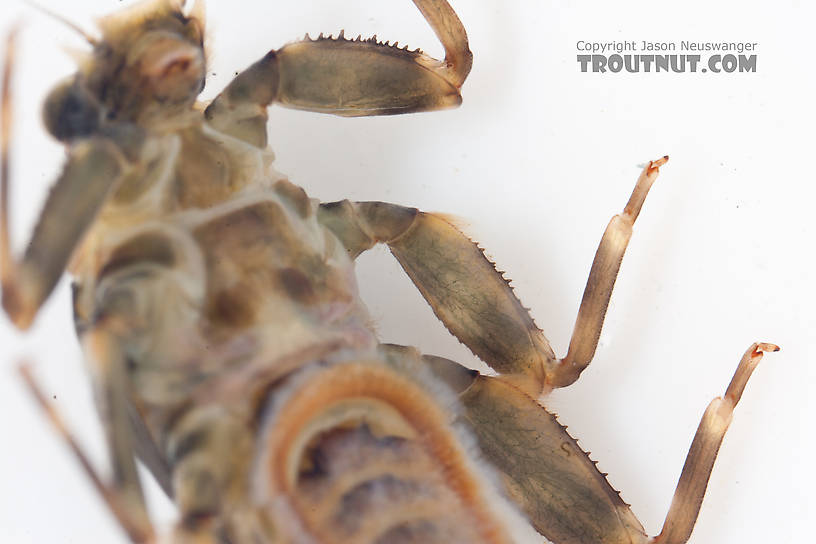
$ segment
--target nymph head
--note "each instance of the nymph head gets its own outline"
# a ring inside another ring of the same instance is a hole
[[[78,72],[59,85],[50,94],[43,109],[46,126],[55,137],[64,141],[94,133],[105,123],[134,123],[143,127],[160,126],[189,111],[203,87],[206,70],[203,43],[204,25],[200,0],[186,13],[182,0],[147,0],[114,15],[99,20],[100,39],[89,38],[94,50],[81,62]]]

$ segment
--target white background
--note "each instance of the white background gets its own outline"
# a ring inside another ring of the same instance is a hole
[[[698,419],[708,402],[723,391],[743,351],[754,340],[774,341],[784,350],[765,359],[750,382],[721,450],[692,543],[790,543],[811,539],[814,440],[810,391],[814,386],[813,248],[816,229],[810,212],[815,195],[811,160],[814,120],[813,42],[806,39],[816,11],[805,1],[574,2],[550,0],[540,2],[459,0],[453,3],[468,31],[475,61],[459,110],[402,117],[347,120],[275,108],[270,113],[270,141],[278,156],[278,168],[319,199],[384,200],[456,215],[504,270],[559,354],[564,354],[595,247],[609,218],[623,208],[643,162],[667,153],[672,157],[648,198],[622,268],[597,356],[578,383],[545,399],[624,496],[651,535],[659,532]],[[13,368],[22,356],[30,357],[54,402],[100,465],[105,461],[100,433],[72,326],[65,280],[25,335],[0,318],[0,539],[5,542],[125,542],[74,461],[24,392]],[[212,73],[204,97],[211,98],[235,73],[271,49],[310,32],[372,33],[441,55],[441,47],[408,0],[211,2],[208,7]],[[82,48],[83,42],[60,25],[15,1],[0,6],[2,28],[24,19],[17,65],[12,209],[15,241],[20,249],[61,161],[62,150],[47,138],[38,119],[38,105],[50,86],[73,69],[61,46]],[[759,42],[757,74],[589,74],[578,71],[576,42],[580,40],[735,40]],[[360,258],[361,287],[385,341],[417,345],[423,350],[476,365],[472,356],[446,333],[386,251],[374,251]],[[113,0],[73,1],[71,7],[43,0],[51,8],[90,30],[92,18],[121,6]],[[165,525],[173,512],[154,489],[150,500]]]

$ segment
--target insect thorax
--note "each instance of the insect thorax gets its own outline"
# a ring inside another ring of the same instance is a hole
[[[101,213],[75,257],[72,268],[77,278],[75,309],[79,334],[103,320],[118,319],[122,346],[129,361],[136,397],[147,406],[167,407],[200,394],[211,403],[230,382],[247,397],[242,385],[257,383],[260,375],[268,383],[313,358],[344,349],[369,354],[374,346],[365,309],[358,297],[352,263],[342,245],[316,218],[317,203],[271,167],[273,154],[218,132],[199,122],[175,133],[149,138],[140,156]]]
[[[482,495],[489,485],[478,476],[465,433],[450,433],[456,400],[433,380],[414,349],[379,347],[369,326],[368,314],[358,295],[352,262],[341,242],[317,220],[317,203],[271,167],[273,155],[197,122],[178,132],[147,140],[141,156],[101,213],[74,258],[76,327],[80,336],[99,324],[115,331],[127,361],[132,400],[170,472],[166,474],[182,512],[204,515],[219,513],[228,530],[264,532],[251,504],[273,504],[262,514],[295,537],[301,529],[329,542],[368,538],[381,533],[420,542],[430,535],[501,541],[503,534]],[[439,501],[459,508],[440,513]],[[300,523],[280,521],[293,515],[302,518]]]

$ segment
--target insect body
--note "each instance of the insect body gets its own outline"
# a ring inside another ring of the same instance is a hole
[[[714,401],[704,416],[662,534],[650,540],[631,512],[561,425],[535,401],[542,393],[573,383],[592,358],[617,271],[637,215],[665,157],[647,164],[623,213],[614,217],[598,249],[568,354],[559,360],[504,280],[475,244],[442,217],[384,202],[318,203],[272,168],[272,154],[266,150],[266,108],[273,104],[346,116],[399,114],[458,106],[471,61],[465,30],[445,0],[414,0],[445,48],[445,61],[372,40],[324,37],[296,42],[270,52],[243,72],[205,109],[195,104],[206,74],[203,15],[171,0],[159,0],[102,20],[92,53],[77,73],[51,93],[44,109],[48,131],[70,148],[68,160],[23,257],[14,260],[3,245],[3,307],[16,326],[26,328],[66,267],[75,275],[74,300],[75,322],[91,371],[111,454],[113,482],[98,487],[132,541],[151,541],[157,537],[146,513],[134,457],[140,458],[179,507],[180,519],[170,538],[178,542],[510,542],[515,504],[543,536],[558,544],[586,542],[685,542],[691,532],[720,440],[752,369],[770,344],[754,344],[746,353],[724,398]],[[377,243],[386,244],[451,333],[500,374],[486,377],[446,359],[419,354],[414,348],[379,344],[357,292],[352,260]]]

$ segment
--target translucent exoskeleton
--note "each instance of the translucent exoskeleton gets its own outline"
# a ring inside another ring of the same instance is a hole
[[[3,208],[0,252],[4,310],[18,327],[27,328],[63,271],[73,273],[75,324],[87,358],[109,444],[112,476],[109,482],[86,467],[111,510],[133,542],[159,539],[146,512],[134,458],[140,458],[179,507],[180,521],[167,538],[174,542],[510,542],[516,507],[542,535],[554,543],[686,542],[693,527],[717,450],[751,371],[772,344],[751,344],[723,398],[711,402],[692,445],[662,533],[652,539],[580,447],[536,400],[552,389],[572,384],[592,359],[622,256],[647,194],[667,156],[647,163],[624,210],[611,220],[596,254],[568,352],[559,359],[502,277],[478,247],[445,217],[384,202],[317,202],[275,170],[267,146],[266,108],[275,105],[346,116],[401,114],[455,107],[472,64],[465,29],[444,0],[414,0],[445,49],[444,61],[377,41],[343,36],[308,38],[271,51],[243,72],[208,106],[195,103],[206,75],[203,8],[160,0],[105,18],[78,73],[55,89],[44,106],[48,131],[68,147],[68,160],[25,251],[11,253]],[[353,260],[376,244],[386,244],[447,329],[498,373],[489,377],[409,347],[379,344],[357,292]],[[9,141],[10,93],[3,92],[4,151]],[[4,81],[8,83],[12,56],[7,57]],[[8,176],[3,172],[4,206]]]

